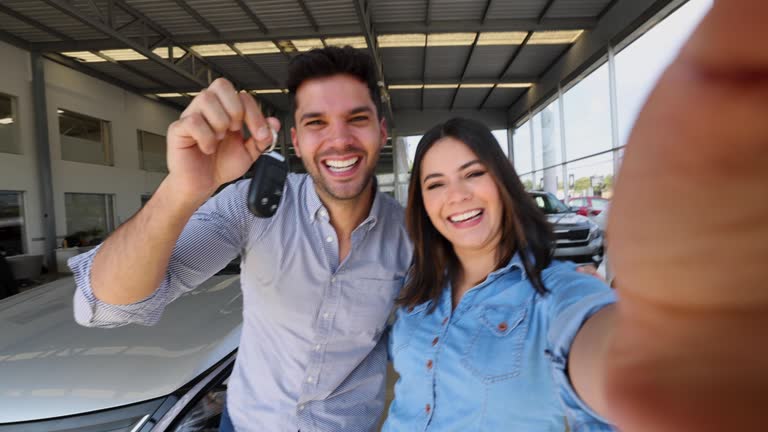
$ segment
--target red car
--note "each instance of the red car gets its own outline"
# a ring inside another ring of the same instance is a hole
[[[609,200],[601,197],[591,196],[585,197],[574,197],[569,199],[568,205],[575,210],[577,214],[584,216],[596,216],[598,215],[607,209],[610,202]]]

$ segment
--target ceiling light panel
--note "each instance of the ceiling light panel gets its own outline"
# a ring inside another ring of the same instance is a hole
[[[243,42],[234,44],[236,48],[246,55],[263,54],[279,53],[280,51],[278,47],[274,43],[270,41],[257,41],[255,42]]]
[[[354,36],[352,37],[340,37],[326,38],[325,40],[326,44],[334,46],[344,46],[348,45],[358,49],[367,49],[367,42],[363,36]]]
[[[319,48],[323,48],[324,46],[321,39],[293,39],[291,41],[293,45],[298,51],[303,52],[308,51],[312,49]]]
[[[103,62],[107,61],[99,56],[88,51],[74,51],[72,52],[62,52],[61,54],[68,57],[72,58],[80,62],[86,63],[97,62]]]
[[[572,44],[583,32],[583,30],[575,30],[571,31],[542,31],[533,33],[528,43],[531,44],[545,45],[566,44]]]
[[[484,32],[479,34],[477,45],[520,45],[528,34],[525,32]]]
[[[415,34],[397,34],[379,35],[377,39],[380,48],[409,47],[424,47],[426,44],[426,34],[417,33]]]
[[[473,44],[477,33],[434,33],[427,36],[427,46],[468,46]]]
[[[208,45],[195,45],[190,48],[196,52],[203,57],[212,56],[232,56],[237,54],[229,48],[226,44],[210,44]]]

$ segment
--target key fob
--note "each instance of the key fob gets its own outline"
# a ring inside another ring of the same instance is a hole
[[[252,214],[260,218],[268,218],[274,215],[281,201],[285,183],[289,172],[287,164],[284,158],[281,154],[274,152],[268,152],[261,155],[255,162],[252,168],[252,177],[248,194],[248,207]]]

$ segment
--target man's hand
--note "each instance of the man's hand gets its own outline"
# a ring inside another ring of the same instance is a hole
[[[657,85],[640,116],[628,144],[609,221],[609,241],[614,269],[620,279],[617,327],[610,351],[605,383],[610,418],[623,431],[756,431],[768,428],[766,413],[768,403],[768,284],[766,274],[768,259],[768,52],[763,41],[768,40],[768,2],[761,0],[720,0],[716,4]]]
[[[265,119],[260,108],[250,94],[244,92],[238,93],[229,81],[220,77],[197,96],[182,114],[179,120],[170,125],[167,139],[169,176],[178,192],[191,199],[198,200],[206,198],[221,185],[242,176],[258,157],[272,143],[272,131],[279,131],[280,122],[274,118]],[[241,127],[244,121],[253,136],[246,140]]]

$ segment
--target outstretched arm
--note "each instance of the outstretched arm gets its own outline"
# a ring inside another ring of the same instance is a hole
[[[590,397],[597,401],[597,408],[624,431],[683,431],[764,430],[768,399],[768,284],[766,277],[768,258],[768,52],[763,41],[768,40],[768,2],[761,0],[719,0],[659,82],[640,116],[628,144],[609,223],[612,263],[620,279],[618,284],[619,302],[614,311],[602,315],[604,326],[590,318],[574,343],[572,359],[580,351],[579,338],[603,353],[596,363],[602,367]],[[579,390],[577,371],[571,370],[575,386]]]

